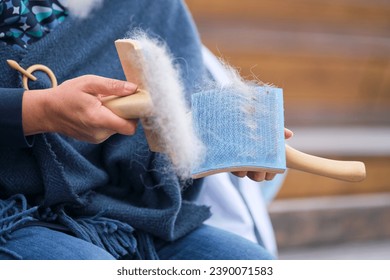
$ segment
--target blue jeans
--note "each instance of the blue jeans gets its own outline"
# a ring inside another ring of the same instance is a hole
[[[6,260],[21,259],[51,260],[55,259],[66,260],[112,260],[115,258],[104,250],[92,244],[62,232],[39,226],[31,226],[19,229],[12,233],[12,237],[4,245],[0,245],[0,259]],[[174,242],[156,241],[156,247],[158,255],[161,259],[172,260],[182,259],[189,260],[214,260],[237,259],[250,260],[271,259],[273,258],[264,248],[241,237],[213,227],[207,226],[202,226],[186,236]]]

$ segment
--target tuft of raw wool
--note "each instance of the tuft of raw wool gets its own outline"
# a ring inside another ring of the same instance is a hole
[[[69,10],[70,13],[76,17],[83,19],[87,17],[91,14],[92,10],[96,9],[100,7],[104,0],[60,0],[60,3]]]
[[[153,115],[150,129],[156,132],[162,143],[164,152],[171,160],[173,169],[178,176],[183,179],[190,178],[193,170],[202,162],[205,152],[205,147],[198,137],[195,132],[189,107],[186,102],[184,86],[181,80],[180,71],[179,67],[173,63],[173,59],[166,45],[162,42],[156,39],[148,37],[145,33],[139,31],[132,35],[131,39],[138,41],[141,48],[144,59],[143,71],[146,90],[150,93],[153,104]]]
[[[270,114],[272,109],[265,106],[260,106],[256,101],[259,96],[259,87],[267,88],[268,87],[274,87],[257,79],[253,80],[245,80],[240,74],[238,69],[230,65],[222,59],[214,56],[206,49],[203,49],[203,53],[205,58],[205,63],[214,79],[211,81],[209,80],[204,83],[206,88],[213,94],[221,94],[222,99],[224,92],[234,93],[238,98],[241,101],[239,110],[246,115],[245,122],[241,124],[249,128],[248,133],[254,133],[256,132],[259,121],[253,117],[254,113],[260,110],[265,114]]]
[[[249,128],[249,133],[254,134],[257,130],[258,125],[259,121],[254,116],[259,109],[265,114],[269,114],[271,108],[267,108],[264,106],[259,106],[259,103],[255,101],[257,101],[259,93],[258,88],[260,86],[264,86],[264,83],[257,81],[247,81],[243,79],[238,70],[227,64],[223,64],[227,77],[230,82],[223,87],[235,90],[232,90],[239,96],[240,96],[242,101],[240,106],[241,112],[245,114],[246,116],[244,125]],[[257,138],[254,135],[253,138]]]

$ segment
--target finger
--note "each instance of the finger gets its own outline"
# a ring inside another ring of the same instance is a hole
[[[236,172],[232,172],[232,174],[238,177],[242,178],[246,176],[247,174],[247,172],[245,171],[234,171]]]
[[[98,95],[109,96],[107,95],[126,96],[135,93],[137,90],[137,85],[126,81],[119,80],[107,78],[99,76],[91,75],[86,75],[79,78],[82,84],[82,89],[86,92],[97,96]]]
[[[101,109],[101,116],[103,116],[99,119],[99,123],[97,125],[124,135],[132,135],[135,133],[137,125],[137,121],[135,120],[127,120],[120,117],[115,114],[110,110],[104,106],[101,106],[100,111]]]
[[[256,172],[250,171],[252,172],[248,172],[247,176],[251,179],[257,182],[260,182],[264,180],[266,175],[266,172]]]
[[[116,133],[115,131],[107,130],[102,130],[98,132],[90,137],[91,139],[88,141],[97,144],[101,143],[108,139],[111,136]]]
[[[293,135],[293,133],[290,129],[284,128],[284,131],[285,139],[288,139],[292,137]]]
[[[267,173],[265,177],[265,180],[268,181],[273,180],[276,175],[276,173]]]

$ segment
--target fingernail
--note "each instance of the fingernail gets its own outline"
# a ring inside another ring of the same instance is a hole
[[[138,86],[136,84],[129,82],[125,82],[125,90],[131,92],[135,92],[137,90]]]

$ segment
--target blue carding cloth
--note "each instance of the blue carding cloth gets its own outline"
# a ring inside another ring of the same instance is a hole
[[[266,86],[247,86],[243,87],[229,87],[200,92],[192,95],[192,114],[197,133],[206,147],[206,155],[202,164],[192,172],[196,175],[211,172],[217,172],[226,169],[243,167],[254,170],[261,168],[277,170],[282,173],[286,168],[284,133],[283,89]]]
[[[6,64],[6,59],[13,59],[25,68],[34,64],[43,64],[51,68],[60,83],[71,78],[87,74],[92,74],[119,79],[125,79],[114,44],[115,40],[125,37],[135,29],[142,29],[150,35],[166,42],[182,71],[182,75],[188,95],[203,76],[203,65],[200,50],[200,43],[192,22],[182,2],[174,0],[166,1],[108,1],[88,18],[81,20],[70,16],[53,31],[27,49],[16,50],[9,46],[1,46],[0,51],[0,130],[1,134],[0,167],[0,228],[4,229],[0,234],[3,242],[12,237],[12,231],[18,226],[31,220],[55,222],[64,226],[75,235],[104,248],[118,258],[128,255],[138,258],[157,258],[151,238],[156,237],[166,240],[176,240],[197,227],[210,215],[208,208],[196,205],[183,199],[183,186],[190,183],[180,181],[177,177],[166,171],[170,164],[165,155],[150,152],[141,126],[133,137],[114,135],[103,144],[95,145],[82,142],[54,133],[36,135],[32,147],[23,146],[21,124],[15,125],[16,120],[7,120],[7,114],[16,114],[9,109],[14,108],[21,119],[21,98],[23,94],[20,75]],[[48,78],[36,72],[39,81],[29,84],[32,89],[46,88],[50,86]],[[199,187],[200,181],[193,181],[193,188]],[[12,131],[12,136],[6,137],[7,131]]]

